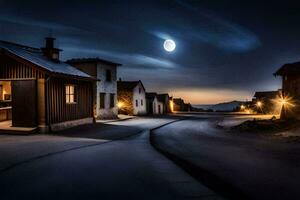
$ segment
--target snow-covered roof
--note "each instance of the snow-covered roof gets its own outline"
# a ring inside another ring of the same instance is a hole
[[[0,41],[0,49],[3,49],[17,56],[38,66],[50,72],[55,73],[74,76],[86,78],[90,78],[91,76],[81,71],[66,63],[59,61],[54,61],[50,59],[43,55],[43,53],[40,49],[21,45],[8,42],[4,41]]]

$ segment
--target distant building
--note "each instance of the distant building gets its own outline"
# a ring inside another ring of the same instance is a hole
[[[92,96],[94,79],[89,75],[59,60],[61,50],[54,47],[54,38],[46,38],[46,46],[42,48],[36,48],[8,42],[0,41],[0,114],[1,118],[0,129],[4,126],[11,127],[27,127],[34,131],[46,132],[50,130],[55,131],[70,127],[76,125],[84,124],[93,122],[93,98]]]
[[[118,113],[117,100],[117,69],[121,64],[116,63],[98,58],[85,58],[81,59],[72,59],[67,62],[75,67],[80,70],[84,72],[97,79],[97,81],[94,86],[94,92],[95,90],[94,97],[96,103],[94,107],[94,114],[97,119],[112,119],[117,118]]]
[[[281,95],[281,90],[276,90],[278,91],[265,91],[255,92],[254,96],[252,100],[252,107],[257,113],[272,114],[279,114],[280,110],[280,107],[279,110],[277,104],[277,100]]]
[[[185,103],[183,99],[179,98],[173,98],[173,107],[174,111],[191,111],[191,104],[187,103]]]
[[[168,94],[158,94],[158,96],[157,97],[159,101],[163,103],[162,113],[164,114],[169,113],[171,113],[172,112],[170,98]]]
[[[282,78],[282,95],[284,99],[289,98],[293,101],[293,105],[292,109],[288,104],[283,105],[281,113],[281,118],[289,118],[300,119],[300,105],[299,107],[300,99],[300,62],[295,62],[297,63],[291,63],[283,65],[283,66],[273,74],[276,76],[281,76]]]
[[[119,113],[131,115],[143,115],[147,114],[146,96],[146,92],[144,87],[141,81],[125,81],[119,80],[117,83],[118,96]]]
[[[163,114],[164,104],[163,102],[158,100],[158,96],[157,93],[146,93],[147,107],[147,113],[150,114],[155,114],[153,115],[159,114]]]

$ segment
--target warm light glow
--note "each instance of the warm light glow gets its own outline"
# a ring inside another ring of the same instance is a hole
[[[124,104],[122,102],[118,102],[117,106],[119,107],[117,108],[122,108]]]
[[[245,113],[250,114],[254,112],[250,109],[245,109],[245,111],[244,109]]]
[[[246,106],[242,105],[240,106],[241,110],[244,110],[246,108],[244,107]]]
[[[174,110],[174,104],[172,100],[169,101],[170,105],[171,112],[175,111]]]
[[[275,100],[280,107],[282,108],[284,105],[284,107],[289,109],[290,108],[295,106],[293,102],[293,98],[289,96],[287,96],[283,97],[282,95],[280,96]]]
[[[256,103],[257,107],[261,107],[262,106],[262,102],[260,101],[259,101]]]

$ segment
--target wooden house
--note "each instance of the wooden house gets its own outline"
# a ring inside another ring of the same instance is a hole
[[[295,119],[300,119],[300,62],[295,62],[297,63],[291,63],[283,65],[283,66],[274,73],[275,76],[281,76],[282,78],[282,97],[286,100],[287,100],[291,101],[282,106],[281,114],[281,118],[285,118],[286,119],[290,118]]]
[[[0,101],[1,120],[10,122],[12,127],[30,127],[34,129],[43,132],[60,130],[71,126],[93,122],[93,87],[94,79],[87,74],[59,60],[60,50],[54,47],[54,38],[46,38],[46,46],[43,48],[36,48],[3,41],[0,41]],[[4,115],[8,116],[5,119]]]
[[[82,59],[72,59],[66,62],[78,69],[88,74],[98,80],[94,85],[94,97],[96,100],[95,109],[94,107],[95,118],[100,119],[113,119],[117,118],[118,114],[117,97],[117,68],[122,65],[120,64],[98,58],[84,58]]]
[[[119,113],[123,114],[134,115],[143,115],[147,114],[146,99],[146,92],[144,87],[141,81],[125,81],[119,80],[117,83],[117,87],[118,93],[117,91],[119,109]]]

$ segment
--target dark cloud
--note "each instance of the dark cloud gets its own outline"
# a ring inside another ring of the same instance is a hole
[[[241,99],[246,99],[245,94],[251,94],[256,90],[266,90],[280,88],[280,80],[273,77],[272,73],[285,62],[292,62],[300,59],[300,42],[299,38],[300,30],[298,23],[300,18],[299,5],[293,1],[277,2],[243,1],[228,0],[224,1],[211,0],[195,1],[190,0],[138,1],[96,1],[90,0],[60,1],[56,0],[48,1],[38,1],[30,0],[26,1],[2,0],[0,4],[0,39],[14,41],[39,47],[43,44],[43,37],[51,34],[57,37],[58,46],[65,50],[62,55],[64,59],[75,57],[91,57],[96,56],[122,63],[119,75],[126,79],[142,79],[149,90],[165,92],[179,90],[194,93],[198,91],[227,91],[226,94],[234,94],[232,98],[237,98],[237,92],[241,94]],[[177,49],[172,53],[168,53],[163,50],[163,42],[167,37],[176,41]],[[201,98],[197,101],[201,104]]]

